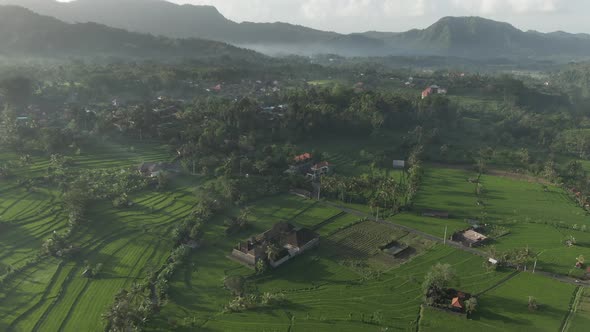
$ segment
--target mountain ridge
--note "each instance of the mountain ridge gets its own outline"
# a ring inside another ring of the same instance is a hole
[[[241,59],[264,58],[262,55],[250,50],[241,49],[225,43],[214,41],[198,39],[174,39],[131,32],[122,29],[110,27],[97,23],[66,23],[50,16],[40,15],[28,9],[17,6],[0,6],[0,42],[3,46],[0,54],[7,56],[44,56],[49,57],[72,56],[129,56],[143,58],[161,57],[172,58],[219,58],[225,56],[233,56]]]
[[[55,17],[66,22],[94,22],[135,32],[146,33],[173,38],[198,38],[219,41],[268,53],[293,53],[307,55],[318,53],[332,53],[348,56],[420,55],[475,57],[587,56],[590,52],[590,34],[573,34],[560,31],[548,33],[521,30],[508,23],[473,16],[459,17],[446,16],[424,29],[414,29],[403,32],[384,32],[372,31],[349,34],[342,34],[281,22],[267,23],[235,22],[226,18],[214,6],[180,5],[161,0],[80,0],[64,3],[53,0],[0,0],[0,4],[7,3],[16,3],[41,14]]]

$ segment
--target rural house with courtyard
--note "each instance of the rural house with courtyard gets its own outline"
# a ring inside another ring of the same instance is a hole
[[[231,257],[243,264],[253,268],[258,261],[268,259],[269,265],[275,268],[283,264],[292,258],[301,254],[311,249],[319,244],[319,235],[308,229],[304,228],[297,229],[294,225],[284,222],[279,222],[270,229],[265,232],[240,243],[232,250]],[[278,251],[273,257],[269,257],[269,247],[277,246]]]

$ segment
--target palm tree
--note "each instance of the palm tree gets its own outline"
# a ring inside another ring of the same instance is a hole
[[[237,221],[240,227],[243,227],[247,225],[251,214],[251,210],[250,207],[246,207],[240,211],[240,213],[237,219]]]
[[[278,256],[280,252],[280,250],[277,245],[273,243],[267,246],[266,251],[267,257],[269,261],[275,261]]]
[[[529,296],[528,303],[528,307],[530,311],[536,311],[538,308],[538,303],[535,297],[531,296]]]
[[[465,312],[469,315],[476,311],[478,303],[477,298],[473,297],[465,301]]]

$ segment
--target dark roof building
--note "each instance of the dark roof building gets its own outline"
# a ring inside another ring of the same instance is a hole
[[[249,266],[255,266],[258,261],[267,259],[266,251],[269,246],[275,245],[281,248],[284,254],[279,256],[276,260],[268,261],[272,267],[277,267],[290,259],[319,244],[319,235],[308,229],[304,228],[298,229],[290,223],[284,222],[279,222],[270,229],[246,241],[240,242],[232,251],[231,257]]]

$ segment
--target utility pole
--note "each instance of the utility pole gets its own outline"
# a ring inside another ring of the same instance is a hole
[[[320,201],[321,187],[321,174],[319,179],[318,186],[318,191],[317,200]]]
[[[444,235],[443,244],[446,245],[447,237],[447,232],[448,226],[445,226],[445,230]]]

